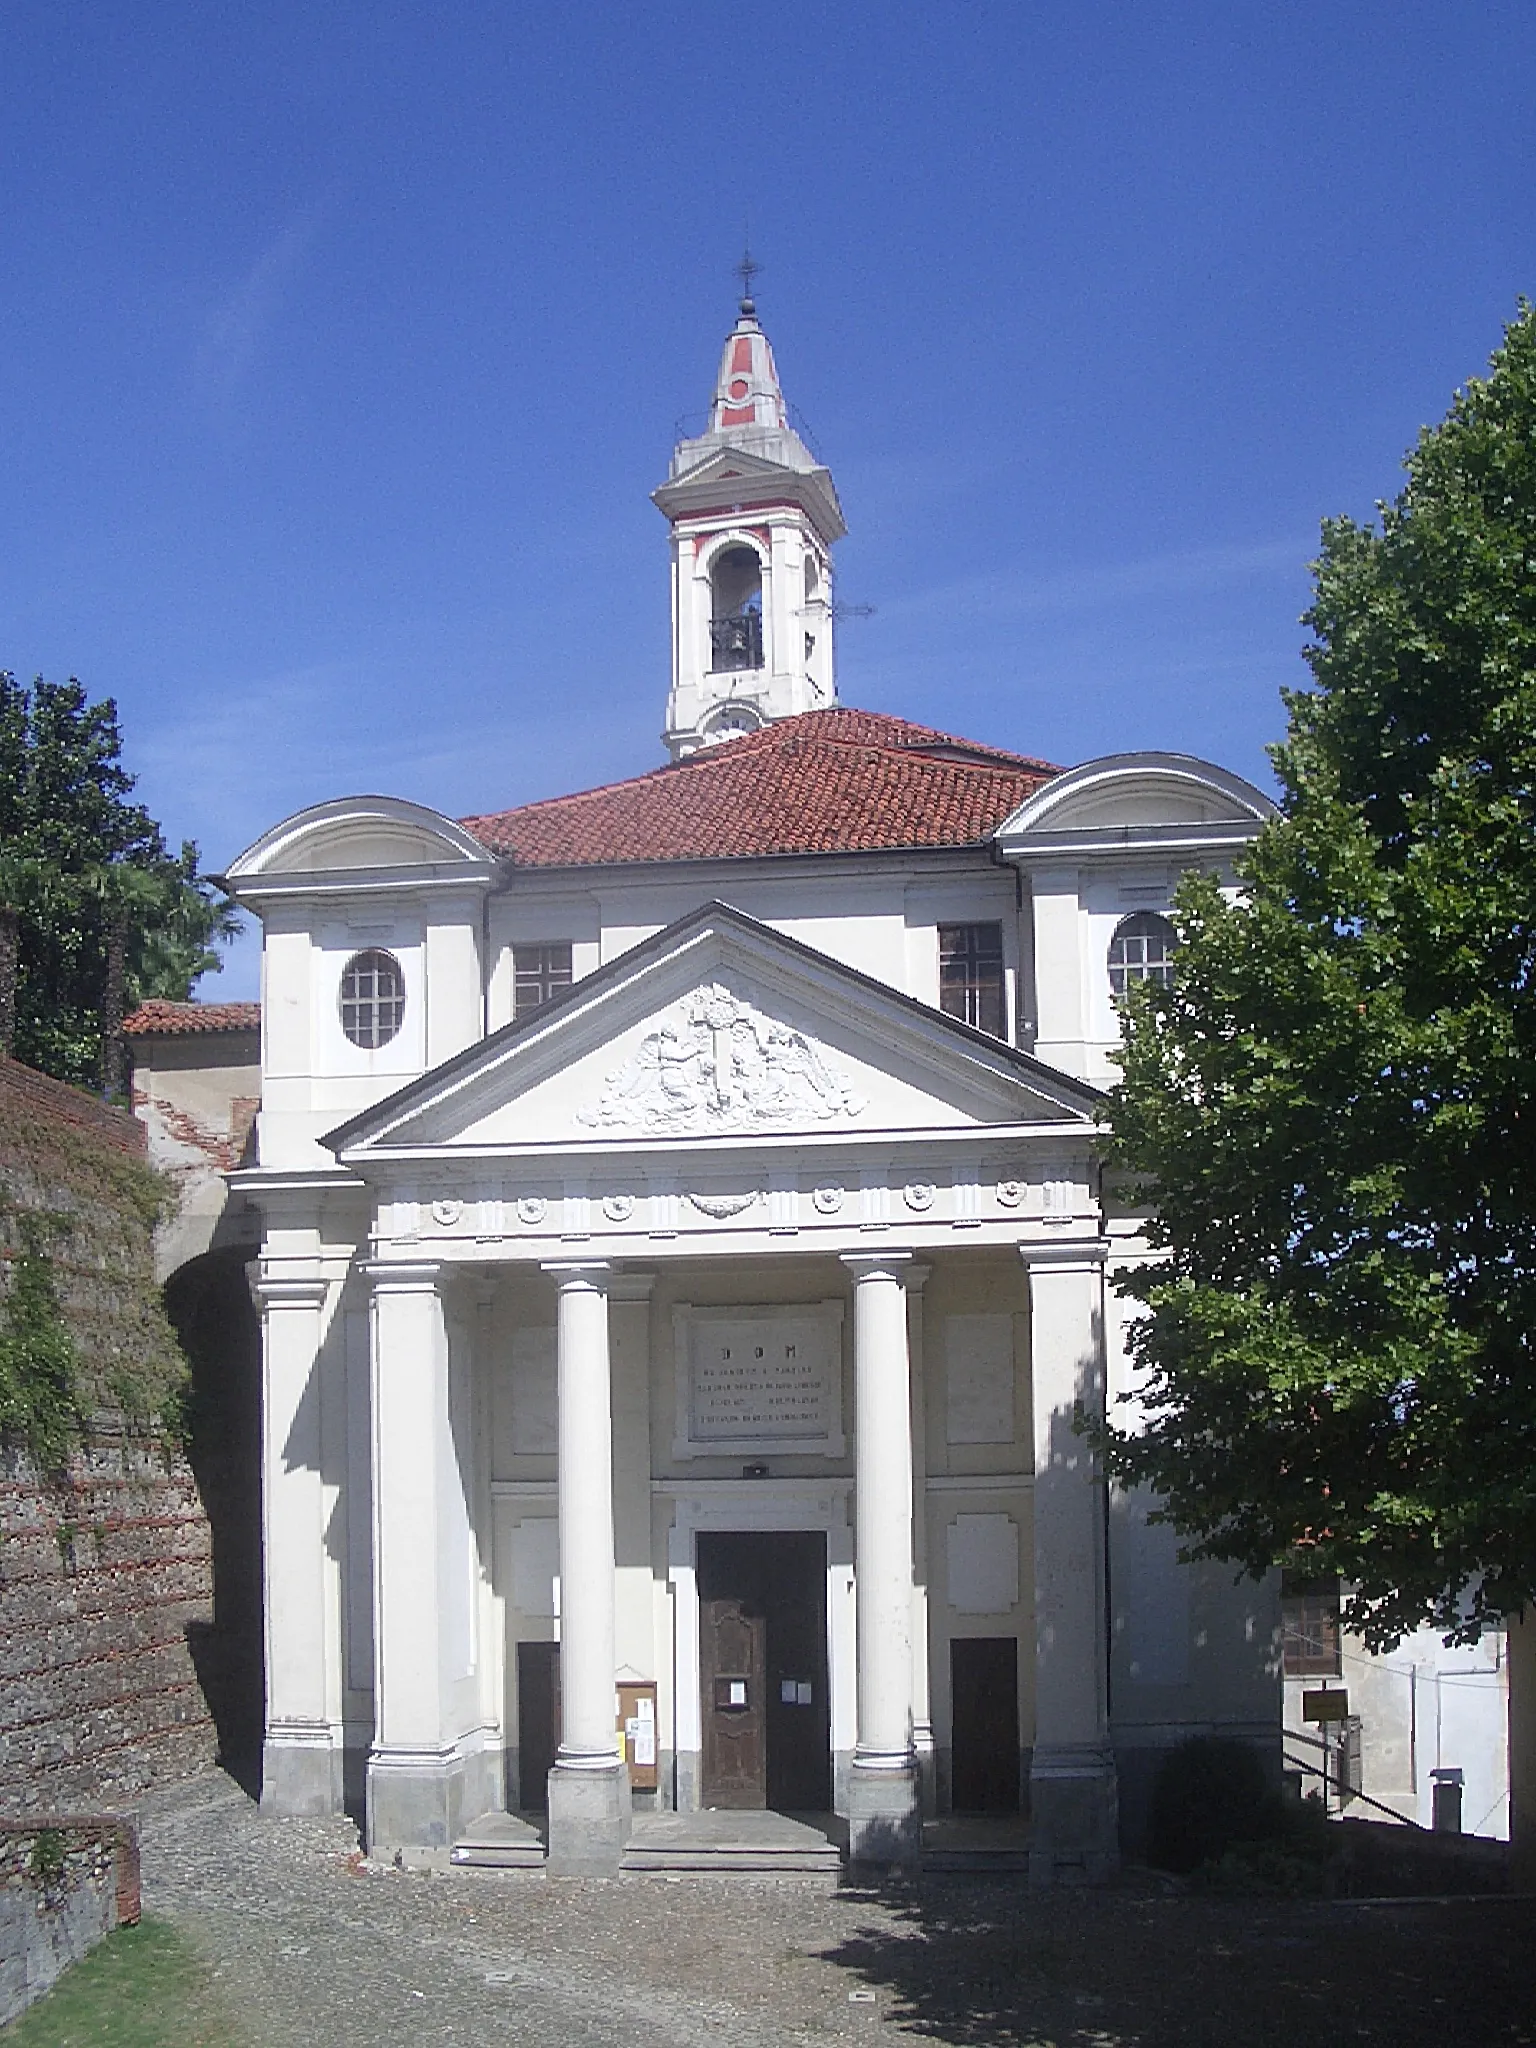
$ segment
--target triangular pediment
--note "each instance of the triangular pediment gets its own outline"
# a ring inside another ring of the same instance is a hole
[[[712,1141],[957,1132],[1025,1126],[1088,1127],[1099,1099],[1096,1091],[723,905],[713,903],[612,961],[537,1016],[504,1028],[329,1135],[326,1142],[342,1159],[361,1165],[369,1157],[445,1148],[469,1152],[608,1150],[618,1143],[685,1148]]]
[[[735,446],[726,446],[670,480],[675,487],[719,480],[779,480],[790,466],[767,458],[747,449]]]

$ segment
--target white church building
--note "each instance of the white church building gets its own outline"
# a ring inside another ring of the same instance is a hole
[[[255,1153],[231,1185],[261,1216],[266,1707],[263,1803],[279,1814],[330,1812],[361,1783],[370,1849],[443,1852],[498,1809],[545,1813],[551,1869],[612,1871],[646,1808],[839,1813],[859,1861],[912,1861],[936,1811],[1026,1815],[1035,1878],[1102,1877],[1169,1744],[1207,1730],[1263,1743],[1279,1769],[1278,1591],[1177,1562],[1175,1538],[1104,1482],[1079,1426],[1128,1387],[1116,1272],[1144,1255],[1137,1222],[1102,1184],[1097,1126],[1128,981],[1168,971],[1171,893],[1191,867],[1225,876],[1272,806],[1237,775],[1180,754],[1112,755],[1069,770],[838,703],[831,556],[845,524],[832,479],[789,422],[769,345],[748,299],[724,347],[708,432],[680,443],[655,501],[670,526],[674,632],[663,766],[609,787],[457,821],[398,798],[338,798],[282,821],[230,864],[228,886],[265,932]]]

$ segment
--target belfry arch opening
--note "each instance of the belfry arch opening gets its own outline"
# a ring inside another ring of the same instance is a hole
[[[762,592],[762,560],[753,548],[738,544],[723,549],[711,565],[711,665],[714,672],[753,670],[763,667]]]

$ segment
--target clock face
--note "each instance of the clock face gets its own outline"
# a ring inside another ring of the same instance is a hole
[[[750,709],[742,705],[726,705],[711,721],[705,734],[706,744],[713,744],[759,729],[760,720]]]

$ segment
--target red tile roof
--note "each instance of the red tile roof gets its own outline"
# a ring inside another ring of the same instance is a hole
[[[127,1018],[123,1026],[124,1033],[132,1036],[161,1035],[185,1035],[259,1030],[260,1024],[260,1005],[256,1002],[203,1003],[151,999]]]
[[[1024,800],[1059,771],[1047,764],[881,714],[835,708],[789,718],[623,783],[459,821],[492,851],[524,865],[542,867],[964,846],[982,842]]]

